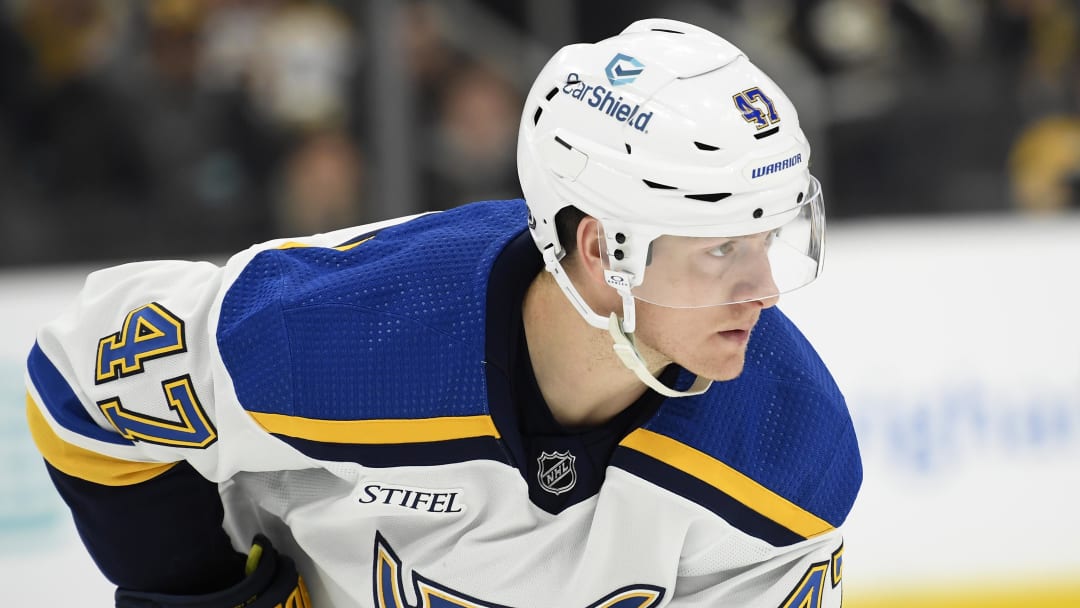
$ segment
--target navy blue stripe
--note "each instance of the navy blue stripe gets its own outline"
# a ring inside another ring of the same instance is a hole
[[[349,239],[332,247],[336,249],[349,246],[364,240],[375,237],[382,229],[369,231]]]
[[[612,465],[625,470],[654,484],[686,498],[710,510],[741,531],[776,546],[786,546],[805,540],[802,536],[757,512],[711,485],[687,473],[633,449],[619,447],[612,460]]]
[[[115,432],[104,429],[97,425],[87,412],[67,382],[41,349],[39,345],[35,343],[28,357],[27,364],[28,373],[42,400],[45,407],[51,415],[63,428],[83,436],[109,443],[120,445],[132,445],[131,441],[125,439]]]
[[[346,444],[322,442],[275,434],[273,435],[306,455],[321,460],[344,462],[353,462],[370,467],[433,466],[479,460],[490,460],[507,463],[508,457],[501,443],[493,437],[474,437],[441,441],[401,444]]]
[[[244,557],[233,551],[230,540],[222,528],[223,509],[217,484],[206,480],[186,462],[180,462],[158,477],[128,486],[100,485],[65,474],[45,462],[45,466],[59,493],[71,510],[78,533],[98,567],[113,584],[130,589],[163,593],[202,594],[229,587],[243,577]]]

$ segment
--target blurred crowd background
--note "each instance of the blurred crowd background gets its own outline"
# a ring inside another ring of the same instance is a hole
[[[519,197],[515,164],[517,122],[526,90],[544,61],[561,45],[610,37],[635,19],[659,15],[693,22],[729,38],[780,83],[795,102],[814,150],[813,169],[824,185],[830,219],[959,213],[1066,213],[1080,206],[1080,8],[1075,0],[525,0],[514,2],[494,0],[0,0],[0,266],[224,254],[270,238],[301,235],[425,210],[446,209],[472,200]]]

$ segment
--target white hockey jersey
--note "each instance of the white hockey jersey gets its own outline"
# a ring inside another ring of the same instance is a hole
[[[35,440],[51,467],[104,491],[159,480],[180,461],[218,485],[228,534],[241,552],[260,530],[297,562],[315,607],[444,607],[679,608],[733,606],[760,608],[840,606],[843,548],[839,527],[851,508],[862,478],[857,443],[844,400],[821,361],[795,327],[775,308],[765,311],[751,337],[744,374],[697,397],[664,399],[652,393],[615,427],[582,433],[535,430],[522,413],[531,372],[521,354],[520,304],[525,287],[542,266],[529,237],[523,201],[495,201],[410,219],[255,246],[223,265],[175,261],[129,264],[91,274],[79,298],[63,316],[42,329],[28,361],[28,417]],[[190,515],[165,505],[137,526],[162,525]],[[685,385],[690,376],[669,369],[669,378]],[[114,534],[139,535],[135,527]]]

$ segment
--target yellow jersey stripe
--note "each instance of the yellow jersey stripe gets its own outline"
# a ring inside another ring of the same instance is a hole
[[[155,478],[172,468],[177,463],[138,462],[119,459],[91,451],[67,442],[56,434],[28,393],[26,410],[29,429],[39,451],[52,466],[68,475],[98,484],[112,486],[123,486],[132,485]]]
[[[375,235],[372,235],[359,241],[329,248],[344,252],[354,248],[375,238]],[[314,246],[305,243],[294,241],[287,241],[278,246],[277,249],[281,250],[299,248],[309,248]]]
[[[845,603],[862,608],[908,608],[914,606],[922,608],[1013,608],[1021,605],[1027,608],[1059,608],[1067,606],[1080,606],[1080,582],[1070,579],[1074,576],[1069,575],[1056,579],[1037,580],[1012,586],[988,580],[981,583],[968,580],[957,583],[945,588],[931,585],[924,588],[914,583],[909,587],[900,589],[861,588],[849,583],[844,589]]]
[[[715,458],[671,438],[645,429],[637,429],[624,438],[620,445],[635,450],[689,474],[721,491],[760,514],[801,536],[809,538],[832,530],[832,525],[798,506]]]
[[[269,433],[322,442],[348,444],[396,444],[430,442],[488,436],[498,438],[499,434],[490,416],[484,415],[457,417],[441,417],[421,419],[333,420],[305,418],[269,413],[249,412],[253,419]]]

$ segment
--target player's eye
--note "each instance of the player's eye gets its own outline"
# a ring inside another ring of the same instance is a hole
[[[735,241],[727,241],[719,245],[708,250],[709,255],[719,258],[727,256],[733,253],[735,248]]]

